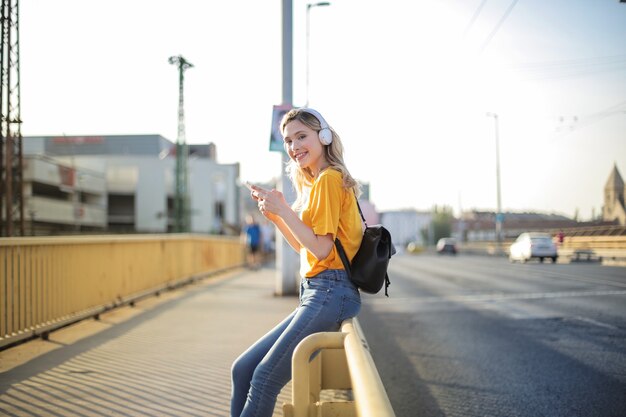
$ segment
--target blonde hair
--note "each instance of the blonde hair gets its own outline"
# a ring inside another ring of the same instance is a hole
[[[332,142],[328,145],[323,145],[324,151],[324,156],[330,167],[342,173],[343,182],[343,186],[353,192],[358,198],[361,194],[360,185],[350,174],[343,160],[343,146],[340,137],[333,129],[329,127],[332,133]],[[297,193],[297,198],[293,205],[294,210],[299,210],[303,208],[307,197],[304,192],[305,188],[311,187],[315,179],[309,168],[301,169],[293,159],[290,159],[286,167],[286,171]],[[284,135],[284,130],[287,124],[295,120],[299,121],[311,129],[317,132],[321,131],[321,125],[319,120],[313,115],[305,111],[305,109],[292,109],[283,116],[280,126],[281,133]]]

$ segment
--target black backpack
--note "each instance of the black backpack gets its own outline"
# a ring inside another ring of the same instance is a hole
[[[357,200],[357,206],[362,219],[366,227],[361,244],[351,263],[348,260],[345,251],[338,238],[334,240],[336,247],[345,269],[353,284],[362,291],[373,294],[378,293],[385,283],[385,294],[388,298],[388,289],[390,282],[387,272],[389,261],[391,257],[396,251],[392,241],[390,232],[381,225],[368,226]]]

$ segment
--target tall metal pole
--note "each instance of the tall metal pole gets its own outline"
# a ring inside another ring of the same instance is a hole
[[[184,115],[184,71],[194,66],[181,55],[169,57],[168,63],[178,66],[179,76],[179,95],[178,118],[178,127],[176,147],[176,186],[174,200],[174,215],[175,219],[174,232],[188,232],[190,224],[189,218],[190,214],[189,205],[187,164],[188,156],[188,150],[186,142]]]
[[[498,250],[501,250],[502,240],[502,221],[501,196],[500,166],[499,137],[499,132],[498,115],[495,113],[489,113],[488,111],[487,116],[494,118],[495,130],[496,158],[496,171],[497,193],[497,210],[495,222],[495,228],[496,238],[498,245]]]
[[[324,6],[328,6],[331,4],[328,2],[320,2],[316,3],[308,3],[306,6],[306,102],[305,106],[308,107],[309,103],[309,74],[310,70],[309,66],[310,60],[310,24],[310,9],[314,7]]]
[[[293,101],[293,15],[292,0],[282,0],[282,104],[291,106]],[[280,296],[297,294],[298,291],[296,275],[298,270],[298,257],[280,233],[276,233],[276,261],[277,271],[275,283],[275,294]],[[290,159],[283,151],[281,154],[281,177],[278,188],[283,194],[288,202],[295,201],[295,193],[291,183],[285,172],[284,168]]]

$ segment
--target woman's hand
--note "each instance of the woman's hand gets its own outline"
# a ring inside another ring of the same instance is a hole
[[[291,210],[282,193],[274,189],[270,190],[255,185],[251,185],[251,196],[257,203],[260,212],[269,220],[274,222],[279,217],[283,217],[287,210]]]

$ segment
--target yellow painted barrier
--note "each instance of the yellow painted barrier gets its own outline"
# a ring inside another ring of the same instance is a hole
[[[396,417],[383,384],[378,373],[359,324],[357,320],[347,320],[342,327],[342,331],[348,333],[345,343],[346,356],[351,378],[358,417]]]
[[[292,360],[292,402],[283,405],[284,417],[396,417],[370,353],[357,319],[343,321],[340,332],[324,332],[311,335],[304,339],[295,349]],[[353,397],[353,401],[320,401],[320,391],[329,389],[340,390],[351,390]],[[310,362],[310,357],[317,349],[322,351]]]
[[[622,235],[618,236],[601,235],[589,236],[568,236],[566,233],[563,244],[558,247],[559,256],[569,257],[577,250],[592,250],[597,255],[606,259],[615,258],[626,259],[626,236]],[[479,242],[464,242],[459,248],[461,252],[470,253],[483,253],[494,254],[496,251],[497,243],[493,241],[483,241]],[[508,254],[510,246],[514,240],[508,240],[502,243],[503,250],[502,254]]]
[[[626,251],[626,236],[568,236],[566,235],[564,239],[563,246],[564,248],[573,249],[582,249],[605,250],[617,250]]]
[[[23,238],[0,238],[0,347],[40,334],[90,315],[94,315],[116,306],[179,284],[195,277],[242,265],[244,261],[244,247],[238,238],[217,236],[179,235],[90,236]]]

